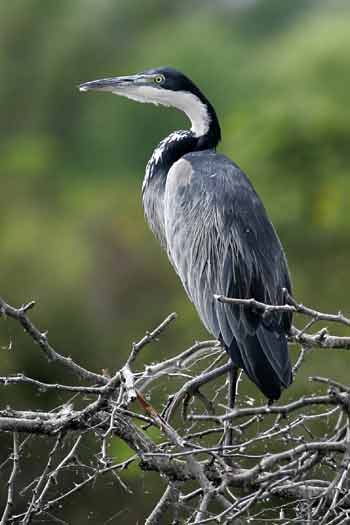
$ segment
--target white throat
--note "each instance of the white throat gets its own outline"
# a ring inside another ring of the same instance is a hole
[[[206,134],[209,130],[210,118],[206,107],[197,96],[189,92],[165,90],[150,86],[134,86],[136,87],[120,88],[115,90],[114,93],[140,102],[157,104],[175,108],[185,113],[191,122],[191,130],[195,136],[199,137]]]

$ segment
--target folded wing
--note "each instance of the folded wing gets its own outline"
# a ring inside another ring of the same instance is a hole
[[[283,300],[283,288],[291,289],[286,259],[281,244],[261,202],[244,173],[229,159],[212,151],[186,154],[170,168],[167,179],[164,204],[165,226],[168,255],[183,284],[190,299],[196,307],[203,323],[209,331],[223,342],[233,359],[269,399],[278,399],[282,390],[291,383],[292,376],[286,336],[292,320],[288,313],[275,313],[264,320],[259,313],[240,306],[220,303],[214,299],[214,294],[243,298],[253,298],[269,304],[281,304]]]

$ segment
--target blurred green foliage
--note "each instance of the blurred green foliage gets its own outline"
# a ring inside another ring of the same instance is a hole
[[[348,278],[350,216],[349,211],[350,177],[350,115],[348,106],[350,77],[350,4],[345,0],[246,1],[180,2],[120,0],[64,0],[53,2],[14,0],[0,3],[0,211],[1,295],[15,305],[34,298],[39,304],[32,316],[48,332],[55,347],[95,370],[116,368],[125,358],[133,341],[175,309],[180,318],[158,346],[145,350],[143,360],[156,360],[160,351],[171,354],[193,341],[207,336],[165,257],[144,222],[140,193],[144,167],[155,145],[170,131],[188,126],[183,117],[175,112],[99,94],[83,96],[75,88],[79,82],[105,76],[132,73],[150,67],[169,64],[189,74],[210,98],[217,110],[224,131],[221,149],[247,172],[264,201],[288,254],[296,298],[321,309],[350,311],[350,284]],[[62,379],[61,371],[46,363],[38,351],[13,323],[1,321],[1,374],[23,371],[35,377]],[[328,354],[320,352],[311,354],[295,385],[285,394],[286,398],[311,388],[306,379],[311,372],[347,381],[347,353]],[[51,405],[51,396],[32,397],[32,391],[13,390],[3,393],[3,404],[10,401],[13,406]],[[135,523],[154,502],[155,492],[137,508],[118,518],[121,523]],[[99,517],[89,516],[92,523],[101,523],[115,507],[113,497],[109,506],[91,498],[91,505]],[[88,511],[73,505],[67,511],[71,523],[85,523]],[[146,485],[156,492],[155,477],[147,477]],[[134,478],[134,491],[141,494],[145,488]],[[122,456],[127,452],[116,443],[116,454]],[[251,385],[244,384],[245,391],[257,393]]]

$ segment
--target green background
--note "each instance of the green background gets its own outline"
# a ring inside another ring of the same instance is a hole
[[[345,0],[176,1],[92,0],[13,0],[0,3],[0,295],[13,305],[34,299],[39,303],[31,316],[48,335],[56,349],[94,370],[114,369],[124,362],[132,343],[174,310],[180,317],[158,344],[145,350],[140,363],[176,353],[196,340],[208,337],[166,258],[145,224],[141,202],[141,187],[145,165],[157,143],[172,130],[187,127],[187,120],[176,111],[139,104],[105,94],[79,94],[76,84],[101,77],[128,74],[164,64],[183,70],[200,86],[216,108],[224,135],[220,148],[246,171],[262,198],[286,249],[297,299],[322,310],[350,312],[349,260],[350,124],[349,96],[350,76],[350,3]],[[142,523],[161,488],[156,474],[139,474],[134,469],[125,474],[135,495],[126,495],[118,485],[103,481],[74,501],[67,502],[60,512],[69,523],[103,523],[117,513],[108,523]],[[12,321],[0,321],[1,375],[20,372],[45,381],[75,381],[55,365],[48,365],[40,352]],[[306,381],[311,372],[347,382],[350,356],[345,352],[316,352],[310,354],[294,386],[283,395],[285,400],[316,388]],[[58,397],[34,393],[30,388],[3,388],[1,406],[54,408]],[[33,446],[33,456],[28,459],[27,472],[33,472],[41,451]],[[11,439],[4,440],[0,459],[9,455]],[[127,453],[117,441],[113,449],[119,458]],[[246,390],[257,396],[254,386],[243,384]],[[8,471],[0,471],[0,483],[5,482]]]

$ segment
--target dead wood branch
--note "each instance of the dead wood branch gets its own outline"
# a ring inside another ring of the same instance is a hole
[[[280,516],[288,515],[288,519],[303,521],[311,518],[325,524],[345,522],[350,516],[349,475],[350,465],[349,442],[350,385],[340,383],[330,378],[314,377],[309,379],[324,388],[324,393],[310,395],[269,406],[238,394],[238,403],[233,410],[227,407],[225,395],[225,376],[233,367],[217,341],[198,342],[176,355],[150,365],[140,365],[139,356],[145,346],[154,342],[177,316],[171,314],[157,327],[133,345],[123,366],[108,377],[87,369],[53,348],[46,333],[42,333],[28,317],[34,302],[15,309],[0,298],[1,316],[17,321],[50,361],[58,363],[74,374],[83,384],[64,384],[44,382],[22,374],[0,377],[0,387],[27,385],[39,392],[50,391],[71,393],[76,398],[50,411],[21,410],[0,406],[0,433],[12,436],[12,454],[3,458],[1,468],[8,469],[7,495],[0,524],[13,523],[29,524],[35,517],[54,512],[58,505],[94,483],[98,477],[113,477],[125,490],[129,491],[122,472],[130,463],[137,463],[140,470],[157,472],[167,484],[165,492],[145,522],[149,525],[163,523],[166,515],[186,524],[215,523],[230,523],[249,514],[250,519],[262,519],[265,515],[281,521]],[[269,305],[250,299],[233,299],[220,296],[217,300],[252,309],[266,317],[275,311],[286,311],[307,316],[309,320],[303,329],[292,328],[289,338],[291,343],[301,345],[301,351],[294,367],[296,378],[309,348],[328,349],[350,349],[350,336],[332,335],[324,328],[312,334],[310,330],[316,322],[340,323],[348,327],[350,322],[342,313],[326,314],[300,304],[287,295],[285,305]],[[19,467],[30,436],[44,435],[49,446],[47,457],[43,456],[41,474],[25,485]],[[118,437],[133,451],[127,460],[118,463],[108,452],[108,444]],[[80,458],[82,447],[91,435],[99,449],[88,471],[84,470]],[[62,486],[59,495],[53,489],[56,484],[63,483],[63,472],[73,468],[81,475],[71,486]],[[272,496],[279,496],[279,501],[272,510],[264,502]],[[17,511],[17,496],[20,492],[26,502],[24,510]],[[162,440],[154,440],[147,431],[150,426],[156,428]],[[165,396],[163,378],[170,378]],[[181,404],[182,408],[182,422],[176,417]],[[225,438],[229,426],[231,439]]]

